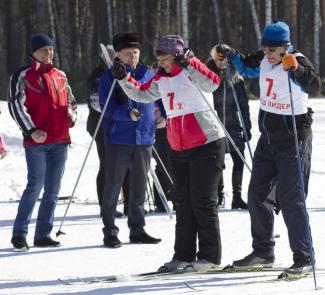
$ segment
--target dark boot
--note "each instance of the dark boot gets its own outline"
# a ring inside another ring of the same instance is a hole
[[[34,246],[41,247],[59,247],[61,242],[53,240],[51,237],[44,237],[46,238],[38,239],[34,239]]]
[[[105,236],[103,240],[104,244],[105,247],[112,248],[117,248],[122,246],[122,243],[121,242],[116,235],[108,235],[106,236]]]
[[[155,238],[149,235],[145,232],[143,232],[138,234],[132,235],[131,234],[129,238],[131,243],[151,244],[156,244],[162,241],[160,240],[162,239]]]
[[[233,193],[233,198],[231,208],[234,209],[243,209],[247,210],[248,208],[247,204],[243,201],[241,197],[242,187],[242,171],[240,170],[234,170],[233,173],[232,177]]]
[[[274,257],[271,257],[265,258],[257,256],[253,253],[250,254],[242,259],[233,262],[234,269],[235,268],[243,268],[241,269],[250,268],[257,268],[270,267],[273,265],[274,261]]]
[[[27,242],[25,237],[12,237],[11,242],[16,252],[17,251],[27,251],[29,250],[29,246]]]
[[[234,195],[231,207],[231,209],[242,209],[247,210],[248,208],[247,204],[243,201],[241,197],[235,197]]]

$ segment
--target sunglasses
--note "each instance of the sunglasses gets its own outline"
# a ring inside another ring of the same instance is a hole
[[[262,50],[265,52],[268,52],[273,53],[280,47],[272,47],[262,46]]]

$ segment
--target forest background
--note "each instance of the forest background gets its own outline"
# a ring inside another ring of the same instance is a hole
[[[141,57],[144,62],[149,65],[154,61],[153,49],[160,37],[166,34],[179,34],[184,37],[185,45],[193,49],[196,55],[204,61],[208,60],[211,47],[221,41],[226,43],[246,53],[260,49],[261,32],[266,24],[270,23],[274,20],[284,20],[291,28],[291,43],[314,63],[316,71],[325,77],[325,0],[184,0],[0,0],[0,98],[5,99],[10,74],[27,63],[29,58],[29,40],[34,33],[43,32],[51,36],[55,43],[55,66],[67,73],[71,85],[78,102],[84,102],[88,95],[86,79],[98,61],[99,49],[99,43],[111,44],[114,34],[124,31],[141,31],[143,45]]]

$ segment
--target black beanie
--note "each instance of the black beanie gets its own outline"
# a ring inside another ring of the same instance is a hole
[[[117,52],[125,48],[136,48],[141,49],[141,40],[140,33],[136,32],[126,32],[124,33],[120,33],[114,36],[113,41],[113,47],[116,52]]]
[[[53,46],[53,42],[51,38],[47,35],[42,33],[38,34],[33,35],[30,41],[30,47],[31,53],[33,53],[39,49],[46,46]]]

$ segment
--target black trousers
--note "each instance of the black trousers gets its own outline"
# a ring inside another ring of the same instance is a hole
[[[137,234],[143,232],[145,224],[144,213],[144,203],[146,191],[147,175],[149,169],[152,149],[152,145],[128,145],[108,144],[106,147],[106,163],[105,183],[101,213],[102,219],[104,226],[103,230],[104,236],[118,234],[118,228],[115,224],[115,213],[119,195],[123,182],[128,171],[129,171],[129,188],[128,225],[130,229],[130,234]]]
[[[220,264],[221,260],[221,244],[218,215],[216,206],[217,202],[217,189],[222,169],[224,169],[225,139],[223,138],[205,145],[182,152],[172,151],[171,156],[171,167],[175,188],[174,203],[176,211],[176,221],[174,253],[174,259],[185,261],[194,261],[196,257],[199,259],[205,259],[216,264]],[[198,253],[197,250],[197,237],[198,239]]]
[[[309,243],[306,220],[303,201],[301,195],[295,147],[294,143],[286,144],[268,144],[264,137],[260,137],[254,154],[252,171],[248,194],[248,207],[251,219],[251,229],[253,240],[253,250],[256,255],[263,257],[274,257],[274,247],[275,243],[273,237],[274,220],[273,207],[271,203],[267,201],[268,196],[274,185],[274,180],[277,179],[276,191],[275,194],[280,204],[284,220],[288,230],[290,247],[293,253],[293,258],[294,262],[303,263],[310,263]],[[312,134],[307,139],[299,141],[299,146],[305,190],[307,195],[311,163],[312,143]]]
[[[229,153],[231,157],[233,162],[232,177],[233,198],[233,200],[239,199],[241,198],[242,186],[243,172],[244,164],[240,157],[236,151],[233,151]],[[224,188],[223,173],[222,173],[219,184],[218,189],[218,198],[224,199]],[[241,154],[244,155],[244,150],[240,150]]]
[[[104,133],[104,127],[100,126],[96,136],[95,140],[99,162],[99,168],[96,179],[97,194],[99,205],[102,206],[102,202],[104,189],[105,179],[105,156]],[[87,121],[87,130],[89,134],[93,137],[97,125],[100,117],[100,113],[90,109]],[[125,208],[124,210],[125,212],[128,202],[128,196],[129,192],[128,181],[128,177],[129,173],[127,173],[125,180],[123,183],[123,191]]]

